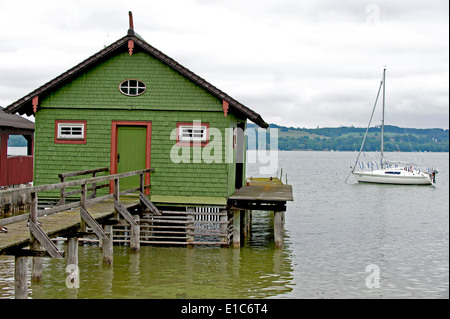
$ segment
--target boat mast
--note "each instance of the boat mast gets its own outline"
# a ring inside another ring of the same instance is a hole
[[[384,68],[383,73],[383,97],[382,116],[381,137],[381,168],[383,168],[383,164],[384,148],[384,123],[385,105],[385,80],[386,68]]]

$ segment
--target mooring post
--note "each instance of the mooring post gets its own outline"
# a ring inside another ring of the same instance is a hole
[[[15,256],[15,272],[14,276],[15,282],[15,299],[26,299],[28,296],[28,291],[27,280],[28,274],[27,257],[19,256]]]
[[[241,227],[241,223],[240,210],[238,209],[233,209],[233,247],[240,247]]]
[[[283,224],[283,211],[274,211],[274,234],[275,244],[276,248],[282,248],[283,244],[284,222]]]

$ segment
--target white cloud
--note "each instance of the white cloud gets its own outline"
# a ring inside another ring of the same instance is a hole
[[[225,0],[109,1],[64,1],[44,0],[46,1],[0,2],[0,82],[0,105],[6,106],[66,70],[125,35],[128,27],[128,10],[133,10],[135,29],[146,41],[243,103],[261,114],[266,121],[283,125],[304,127],[349,125],[366,126],[381,77],[383,65],[388,65],[388,123],[394,125],[448,128],[448,57],[448,2],[439,0],[423,1],[394,1],[380,0],[373,4],[357,1]]]

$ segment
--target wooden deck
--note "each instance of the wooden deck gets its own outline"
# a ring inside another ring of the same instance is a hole
[[[278,178],[254,178],[249,180],[249,185],[244,186],[235,192],[229,199],[230,204],[236,208],[260,210],[285,210],[285,205],[287,201],[293,201],[293,195],[292,186],[283,184]]]
[[[80,227],[81,220],[79,207],[74,209],[40,217],[39,220],[42,224],[41,228],[46,233],[48,237],[62,236],[71,233],[76,233]],[[31,241],[30,231],[26,220],[13,223],[7,225],[8,233],[0,233],[0,255],[11,253],[10,251],[19,249],[30,245]],[[111,218],[114,214],[114,199],[108,199],[101,202],[90,205],[87,208],[90,215],[98,222]],[[129,197],[121,196],[120,201],[127,209],[139,205],[139,197]]]

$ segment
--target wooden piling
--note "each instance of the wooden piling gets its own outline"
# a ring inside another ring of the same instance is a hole
[[[67,265],[78,265],[78,253],[79,239],[75,237],[70,237],[69,239],[68,237],[67,252]]]
[[[43,258],[41,257],[33,257],[32,259],[31,280],[34,282],[38,282],[42,281],[43,277]],[[32,242],[31,247],[30,245],[31,250],[36,250],[34,251],[40,250],[41,245],[39,243],[36,239],[33,239]]]
[[[108,266],[113,264],[113,236],[112,225],[105,225],[105,231],[107,235],[103,237],[103,244],[102,248],[103,254],[103,265]]]
[[[135,215],[134,218],[135,219],[137,224],[135,225],[130,225],[130,246],[131,252],[139,252],[140,248],[140,230],[139,219],[139,215]]]
[[[284,222],[283,224],[283,213],[285,212],[279,211],[274,211],[274,228],[275,246],[278,248],[282,248],[283,244]]]
[[[15,299],[26,299],[28,296],[28,291],[27,280],[28,274],[27,257],[20,256],[16,256],[15,259],[15,272],[14,276],[15,282]]]
[[[238,209],[234,209],[233,212],[233,247],[237,248],[240,247],[241,235],[241,223],[240,210]]]
[[[221,242],[221,246],[224,247],[229,245],[228,234],[228,226],[229,228],[228,222],[228,218],[227,214],[221,214],[219,218],[220,224]]]

